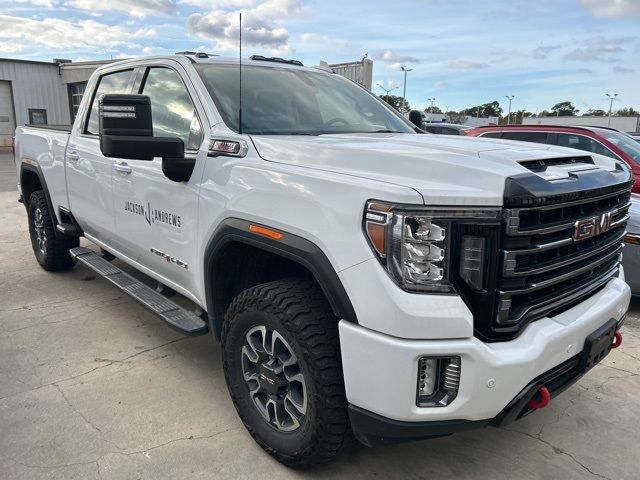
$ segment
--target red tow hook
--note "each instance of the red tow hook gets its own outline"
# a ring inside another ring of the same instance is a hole
[[[538,390],[532,399],[527,404],[530,408],[535,409],[541,409],[547,406],[551,399],[551,395],[547,387],[543,386],[538,389]]]
[[[617,348],[622,344],[623,338],[622,334],[618,331],[619,332],[615,332],[614,340],[611,346],[613,348]]]

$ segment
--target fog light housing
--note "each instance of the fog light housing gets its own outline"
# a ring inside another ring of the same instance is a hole
[[[441,407],[449,405],[457,396],[460,382],[461,364],[461,359],[457,356],[449,357],[421,357],[418,362],[417,383],[417,406],[422,407]]]

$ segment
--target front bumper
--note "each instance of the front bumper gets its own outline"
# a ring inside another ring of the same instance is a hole
[[[448,340],[407,340],[378,333],[354,324],[342,321],[339,326],[346,394],[352,410],[357,409],[396,423],[430,423],[434,426],[454,423],[482,426],[498,416],[531,382],[577,356],[582,349],[586,338],[610,319],[620,320],[627,310],[631,292],[622,278],[614,278],[603,289],[578,305],[554,317],[546,317],[530,324],[518,338],[508,342],[484,343],[474,337]],[[441,356],[456,355],[461,357],[461,375],[458,396],[450,405],[443,407],[417,407],[416,402],[416,389],[418,361],[421,356]],[[435,435],[442,434],[446,428]]]

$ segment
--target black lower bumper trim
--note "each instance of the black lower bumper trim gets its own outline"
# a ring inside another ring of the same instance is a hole
[[[438,437],[447,436],[459,431],[465,431],[484,427],[489,423],[490,419],[478,421],[460,420],[453,420],[422,422],[407,422],[390,419],[349,404],[349,416],[353,433],[360,442],[371,447]]]

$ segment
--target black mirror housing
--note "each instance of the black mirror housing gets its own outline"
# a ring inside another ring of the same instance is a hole
[[[178,159],[184,158],[184,142],[178,137],[154,137],[150,100],[148,96],[142,95],[114,94],[106,94],[99,99],[99,123],[100,145],[101,152],[107,157],[124,159],[151,160],[156,157]]]

